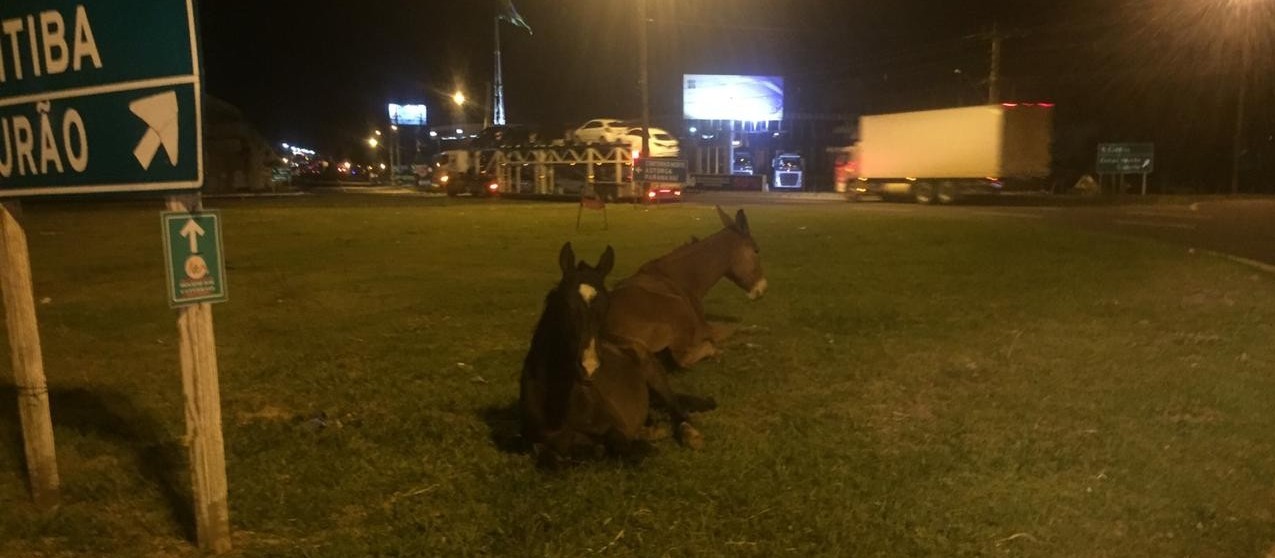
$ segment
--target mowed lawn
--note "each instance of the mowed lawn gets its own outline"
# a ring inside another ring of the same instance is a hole
[[[720,358],[673,377],[680,391],[717,397],[719,410],[696,416],[707,447],[695,453],[668,440],[640,467],[605,461],[555,473],[537,471],[528,456],[506,451],[520,364],[544,294],[557,279],[556,251],[568,239],[591,262],[609,242],[617,250],[617,278],[696,235],[707,236],[720,227],[711,206],[611,207],[609,232],[592,212],[578,234],[572,205],[336,197],[222,203],[231,301],[215,306],[235,555],[327,557],[386,556],[854,556],[1267,557],[1275,537],[1275,277],[1213,257],[1158,243],[1068,231],[1040,221],[891,206],[816,205],[747,207],[771,286],[766,298],[752,302],[726,280],[708,297],[707,311],[740,327]],[[64,500],[56,511],[40,513],[28,503],[7,347],[0,360],[0,556],[195,556],[188,537],[181,392],[174,312],[166,307],[158,206],[29,205],[27,216]]]

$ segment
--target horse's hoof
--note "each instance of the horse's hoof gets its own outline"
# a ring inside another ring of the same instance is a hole
[[[669,429],[660,425],[656,425],[654,426],[649,426],[644,428],[642,438],[647,441],[656,441],[666,439],[670,437],[671,433]]]
[[[678,427],[678,440],[684,446],[697,451],[702,449],[704,445],[703,435],[688,422],[682,422]]]

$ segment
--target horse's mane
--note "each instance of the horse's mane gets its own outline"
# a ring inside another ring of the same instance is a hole
[[[711,248],[713,243],[729,233],[738,233],[732,229],[725,227],[702,240],[694,237],[688,242],[676,248],[669,253],[649,261],[640,266],[640,270],[647,270],[653,267],[679,260],[689,255],[697,254],[706,249]]]

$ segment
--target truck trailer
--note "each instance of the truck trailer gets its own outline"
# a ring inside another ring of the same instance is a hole
[[[845,189],[853,200],[868,194],[891,198],[908,198],[920,203],[956,203],[965,195],[1016,190],[1039,189],[1050,173],[1053,104],[1048,103],[1004,103],[1000,104],[866,116],[860,118],[860,138],[853,150],[854,181],[847,184]]]

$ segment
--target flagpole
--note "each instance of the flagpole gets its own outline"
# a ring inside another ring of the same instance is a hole
[[[500,17],[498,14],[494,19],[494,35],[495,39],[494,60],[494,79],[493,86],[492,125],[500,126],[505,124],[505,117],[502,74],[500,40]]]

